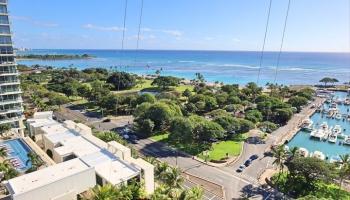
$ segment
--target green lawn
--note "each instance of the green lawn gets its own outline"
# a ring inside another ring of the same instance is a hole
[[[160,88],[156,87],[157,86],[152,86],[152,84],[153,80],[149,80],[145,79],[144,78],[143,83],[140,83],[131,88],[131,89],[119,91],[120,92],[114,91],[114,93],[119,94],[131,93],[135,93],[138,92],[142,90],[155,91],[161,91]],[[172,87],[169,89],[174,89],[179,92],[182,92],[188,89],[193,92],[194,86],[190,85],[180,85],[176,87]]]
[[[169,134],[170,133],[163,133],[165,134],[161,134],[150,137],[150,139],[154,140],[156,142],[167,142]]]
[[[209,155],[208,160],[221,160],[224,158],[226,158],[226,154],[228,154],[230,156],[237,156],[240,154],[243,143],[242,142],[234,141],[224,141],[216,143],[213,144],[211,149],[208,152]],[[204,153],[202,153],[197,156],[205,160],[206,155],[205,157]]]
[[[209,155],[209,160],[221,160],[225,158],[226,158],[226,154],[227,152],[229,156],[238,156],[240,153],[242,148],[243,142],[243,141],[246,137],[246,135],[242,135],[229,141],[223,141],[212,144],[212,147],[207,151]],[[169,144],[168,138],[169,134],[170,133],[162,133],[164,134],[159,134],[151,137],[149,138],[157,142],[162,142],[167,144],[192,155],[195,155],[204,160],[206,156],[204,154],[206,147],[204,146],[179,144],[180,143],[174,144]]]
[[[180,85],[175,88],[175,89],[180,92],[182,92],[186,90],[186,89],[190,89],[188,90],[193,91],[194,87],[193,85]]]

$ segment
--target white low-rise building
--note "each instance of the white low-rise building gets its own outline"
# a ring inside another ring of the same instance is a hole
[[[77,195],[85,191],[89,188],[94,187],[96,183],[95,170],[89,167],[79,159],[75,159],[58,164],[21,176],[11,179],[7,182],[5,184],[9,192],[14,200],[24,200],[33,199],[37,200],[60,199],[60,200],[77,199]]]
[[[141,159],[135,159],[131,157],[131,152],[129,148],[114,141],[107,143],[92,135],[91,128],[83,124],[71,121],[67,121],[60,123],[52,119],[52,114],[44,113],[38,113],[36,118],[27,120],[30,134],[43,149],[57,164],[38,171],[9,180],[6,185],[13,199],[16,200],[28,199],[28,197],[35,197],[35,199],[76,199],[77,195],[92,188],[97,184],[102,185],[109,183],[114,185],[127,184],[130,179],[135,178],[138,180],[144,179],[145,191],[149,194],[153,193],[154,189],[154,167],[149,163]],[[23,188],[26,184],[31,185],[23,190]],[[36,184],[29,184],[32,180]],[[82,178],[80,174],[84,174]]]

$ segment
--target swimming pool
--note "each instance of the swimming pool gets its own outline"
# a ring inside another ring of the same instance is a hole
[[[338,144],[343,140],[339,138],[336,143],[331,143],[327,141],[321,141],[318,139],[314,139],[310,138],[310,133],[302,130],[300,130],[288,144],[289,147],[302,147],[307,149],[311,153],[315,151],[320,151],[324,153],[328,158],[338,158],[339,155],[350,154],[350,145]],[[319,113],[315,113],[310,118],[316,126],[321,124],[326,121],[329,127],[333,127],[336,125],[341,125],[344,135],[350,135],[350,122],[346,120],[339,120],[331,118],[327,118],[325,114]],[[343,114],[349,114],[350,105],[338,105],[339,111]],[[344,92],[336,92],[334,95],[342,99],[345,99],[347,94]],[[328,107],[326,103],[323,107]]]
[[[28,153],[32,151],[30,147],[21,139],[12,139],[14,140],[10,140],[4,141],[0,143],[0,147],[2,147],[6,148],[8,156],[7,156],[10,162],[14,165],[17,170],[21,172],[25,172],[27,170],[32,166],[27,155],[28,155]]]

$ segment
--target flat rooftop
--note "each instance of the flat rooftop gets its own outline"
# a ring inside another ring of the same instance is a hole
[[[120,160],[115,160],[117,161],[104,162],[100,164],[95,166],[95,169],[96,173],[102,177],[110,183],[115,185],[130,179],[140,174],[140,169],[138,169],[132,165],[128,164],[126,164]]]
[[[75,138],[75,137],[79,136],[79,134],[73,131],[71,131],[67,129],[61,129],[60,132],[56,132],[48,134],[47,134],[44,136],[54,144],[60,143],[62,140],[62,142],[66,141],[71,138]]]
[[[51,119],[28,119],[27,122],[28,123],[32,126],[34,127],[38,127],[49,126],[57,125],[59,124],[58,122]]]
[[[79,159],[74,159],[58,164],[27,174],[9,180],[7,184],[8,188],[12,194],[18,194],[25,193],[34,189],[41,187],[70,176],[84,171],[90,169],[87,165]]]
[[[59,142],[62,146],[55,148],[56,153],[57,153],[62,156],[74,153],[75,156],[80,157],[97,152],[99,152],[101,149],[87,140],[81,136],[76,136],[74,137],[69,138],[59,141]]]

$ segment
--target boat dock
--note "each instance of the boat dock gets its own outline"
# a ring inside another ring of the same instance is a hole
[[[275,144],[282,144],[286,142],[284,141],[288,141],[291,140],[294,136],[300,129],[302,124],[305,120],[310,118],[315,112],[317,108],[323,105],[323,104],[326,100],[326,98],[319,97],[315,97],[315,100],[306,107],[299,113],[295,114],[289,122],[285,126],[281,127],[272,133],[277,139],[276,138]]]

